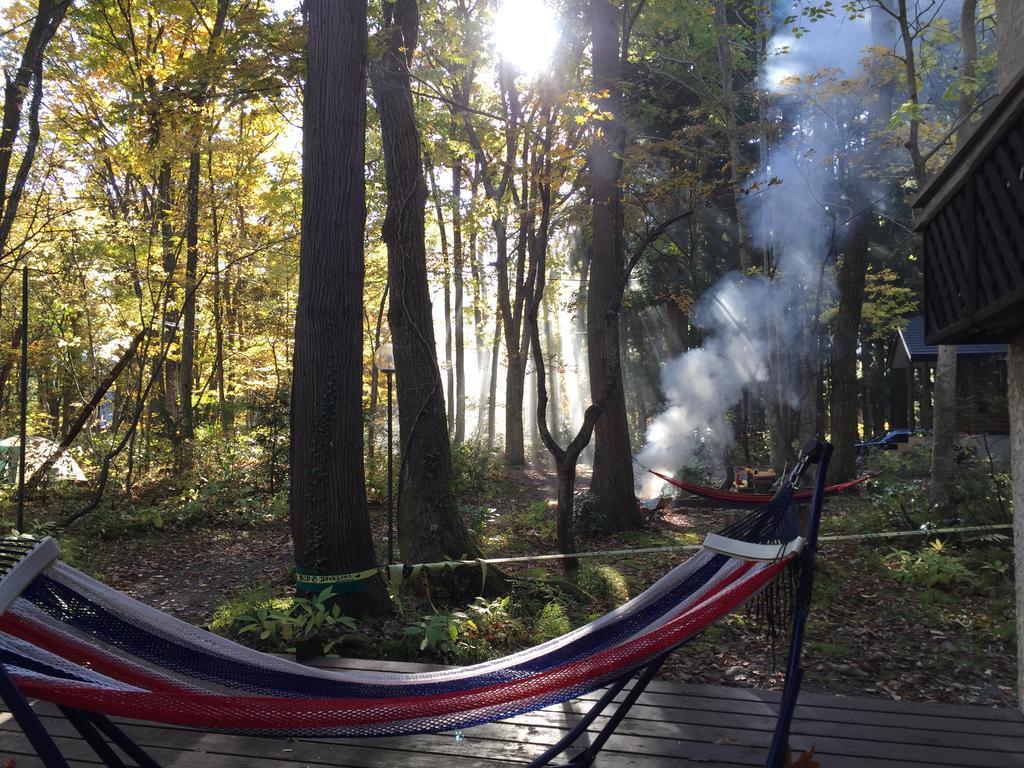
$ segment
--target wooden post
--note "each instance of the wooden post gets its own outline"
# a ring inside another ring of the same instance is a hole
[[[1010,422],[1012,489],[1014,517],[1016,606],[1018,647],[1018,702],[1024,710],[1024,330],[1009,345],[1008,361],[1008,399]]]
[[[1016,609],[1018,645],[1018,702],[1024,709],[1024,330],[1020,330],[1009,346],[1008,361],[1008,402],[1011,436],[1011,469],[1014,512]],[[1016,0],[997,0],[996,5],[1000,88],[1005,92],[1018,73],[1024,70],[1024,47],[1019,44],[1024,31],[1024,4]]]

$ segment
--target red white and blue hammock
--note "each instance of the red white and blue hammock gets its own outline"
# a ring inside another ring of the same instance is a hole
[[[763,590],[789,566],[813,556],[820,497],[805,539],[799,536],[793,497],[797,473],[770,503],[719,534],[709,536],[704,549],[629,602],[592,623],[546,643],[494,661],[436,672],[409,674],[320,670],[252,650],[197,628],[128,597],[54,559],[57,547],[50,539],[34,546],[26,558],[23,544],[0,543],[0,558],[14,564],[0,580],[0,692],[39,751],[40,746],[9,697],[11,681],[21,694],[58,704],[79,730],[97,727],[120,745],[124,735],[108,721],[88,719],[108,715],[221,731],[294,736],[384,736],[458,730],[557,704],[612,684],[620,690],[639,669],[652,676],[666,655]]]

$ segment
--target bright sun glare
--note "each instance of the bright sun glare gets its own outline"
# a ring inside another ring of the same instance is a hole
[[[523,74],[532,75],[538,74],[548,68],[559,41],[558,25],[554,11],[542,0],[504,0],[494,20],[493,38],[496,49],[502,59]]]

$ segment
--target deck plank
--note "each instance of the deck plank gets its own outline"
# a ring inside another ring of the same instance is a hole
[[[256,764],[279,768],[376,768],[381,765],[408,768],[515,768],[537,756],[575,723],[597,695],[465,731],[461,740],[448,733],[384,739],[265,738],[200,732],[188,728],[117,721],[164,766],[204,768],[239,768]],[[795,750],[814,747],[826,768],[1024,768],[1024,716],[1015,710],[940,704],[918,704],[877,699],[806,694],[801,696],[790,739]],[[608,743],[598,766],[609,768],[747,768],[762,765],[775,723],[779,693],[770,691],[655,681]],[[37,703],[36,710],[75,766],[95,766],[97,760],[53,706]],[[18,768],[41,765],[10,716],[0,716],[0,764],[12,758]],[[321,668],[408,673],[437,670],[438,666],[377,661],[324,659],[314,663]],[[593,728],[607,721],[601,716]]]

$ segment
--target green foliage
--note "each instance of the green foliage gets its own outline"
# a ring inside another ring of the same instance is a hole
[[[487,446],[483,440],[468,440],[461,444],[452,446],[452,456],[454,480],[453,489],[458,496],[484,495],[491,489],[493,482],[502,476],[502,464],[497,450]]]
[[[295,597],[290,600],[273,600],[258,606],[255,612],[239,616],[236,620],[239,635],[254,634],[261,644],[272,649],[284,649],[293,652],[296,644],[318,636],[337,635],[344,630],[355,631],[357,627],[355,620],[341,613],[340,606],[332,602],[330,587],[311,597]],[[325,638],[324,652],[329,654],[339,641],[339,636]]]
[[[907,583],[928,589],[939,589],[947,591],[962,590],[971,590],[978,586],[978,580],[974,573],[962,563],[959,557],[951,552],[947,544],[939,539],[935,539],[918,552],[914,553],[906,550],[896,550],[886,564],[897,578]]]
[[[449,613],[436,613],[424,616],[406,627],[405,632],[406,637],[416,642],[419,651],[428,651],[437,655],[443,659],[448,659],[454,656],[458,650],[458,641],[461,628],[470,620],[467,614],[461,610]]]
[[[425,653],[431,658],[447,663],[465,664],[488,659],[501,655],[501,650],[522,641],[527,636],[522,621],[511,615],[510,608],[511,597],[507,596],[493,600],[479,597],[464,610],[438,611],[421,617],[406,626],[404,634],[420,653]]]
[[[905,324],[905,319],[918,308],[918,293],[905,285],[903,278],[892,269],[887,267],[876,269],[870,267],[866,277],[864,303],[862,311],[862,334],[864,338],[886,343]]]
[[[588,564],[581,567],[577,575],[577,585],[583,590],[596,598],[605,605],[616,606],[628,601],[630,597],[627,583],[624,576],[616,569],[608,565],[596,566]]]
[[[908,452],[880,451],[870,454],[869,467],[877,473],[871,484],[871,501],[881,525],[903,529],[925,527],[980,526],[1009,522],[1010,485],[1008,476],[977,455],[972,444],[962,444],[957,451],[957,481],[952,498],[945,504],[932,503],[930,484],[930,445],[925,445]]]
[[[564,605],[556,600],[545,604],[535,623],[532,634],[532,639],[535,644],[539,644],[568,633],[572,628]]]
[[[224,635],[230,635],[237,630],[240,618],[249,615],[256,615],[260,609],[272,605],[278,598],[273,584],[268,581],[260,581],[255,583],[248,585],[230,599],[217,607],[208,625],[211,631]]]

